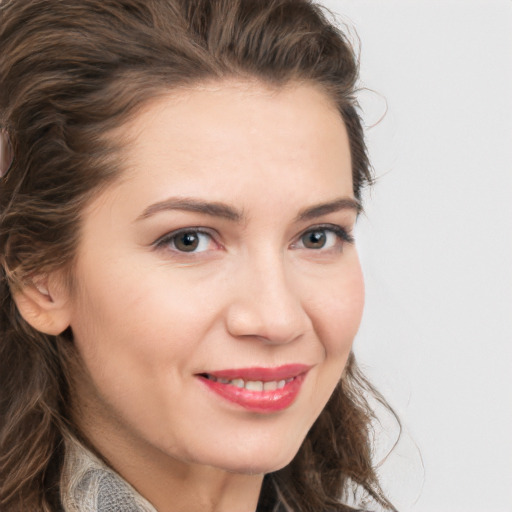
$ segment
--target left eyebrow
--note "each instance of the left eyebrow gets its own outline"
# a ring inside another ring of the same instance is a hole
[[[362,204],[354,198],[344,197],[329,202],[316,205],[307,208],[301,211],[296,218],[296,222],[303,221],[309,221],[321,216],[347,209],[352,210],[359,214],[362,210]]]

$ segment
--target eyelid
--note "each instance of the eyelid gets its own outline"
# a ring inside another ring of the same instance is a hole
[[[217,233],[211,229],[198,226],[190,226],[188,227],[182,228],[171,231],[158,238],[156,241],[151,244],[155,250],[167,248],[167,249],[176,253],[188,255],[199,254],[206,251],[197,252],[193,251],[188,253],[184,251],[180,251],[169,247],[173,239],[184,233],[194,233],[203,234],[209,236],[216,245],[220,247],[221,245],[217,239]]]
[[[204,234],[210,237],[217,246],[222,247],[222,245],[218,240],[218,233],[212,229],[199,226],[190,226],[182,228],[164,234],[151,244],[155,250],[166,248],[178,254],[188,254],[186,255],[200,254],[205,251],[196,252],[192,251],[189,253],[175,249],[169,247],[173,239],[184,233],[195,233]],[[341,243],[347,243],[351,244],[355,242],[351,230],[337,224],[325,223],[314,225],[302,231],[291,245],[291,248],[296,248],[302,237],[311,232],[324,230],[332,232],[337,236]],[[316,250],[321,252],[321,248]]]
[[[292,245],[292,247],[296,245],[301,239],[305,235],[312,232],[324,230],[333,232],[340,240],[342,243],[346,243],[353,244],[355,240],[352,234],[351,229],[348,229],[337,224],[324,223],[311,226],[306,229],[299,234],[296,240]],[[323,249],[316,249],[317,251],[321,251]]]

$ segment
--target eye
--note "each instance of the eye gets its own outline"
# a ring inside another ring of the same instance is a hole
[[[312,249],[319,249],[323,248],[327,245],[333,245],[333,242],[336,242],[336,237],[333,232],[329,233],[324,230],[317,230],[308,232],[301,237],[301,241],[305,248]]]
[[[185,253],[199,253],[214,248],[214,242],[213,238],[209,233],[196,229],[187,229],[165,235],[154,244],[158,248],[169,248],[175,251]]]
[[[307,231],[300,236],[299,241],[297,245],[301,248],[316,250],[324,249],[325,250],[333,249],[337,247],[341,248],[344,242],[352,243],[354,241],[352,236],[344,229],[340,226],[331,225],[329,226],[322,226],[316,227]]]

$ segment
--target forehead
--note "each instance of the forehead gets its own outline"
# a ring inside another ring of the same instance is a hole
[[[165,194],[195,196],[199,193],[206,195],[212,200],[236,199],[247,192],[265,194],[276,188],[289,197],[299,194],[303,202],[308,195],[311,203],[325,200],[326,191],[332,190],[332,198],[342,195],[353,196],[350,152],[347,133],[342,119],[334,103],[325,92],[313,85],[296,83],[274,88],[257,82],[232,82],[210,83],[161,95],[150,102],[129,122],[113,133],[121,141],[122,181],[131,182],[140,195],[150,190],[153,196],[146,199],[153,201],[165,199]]]

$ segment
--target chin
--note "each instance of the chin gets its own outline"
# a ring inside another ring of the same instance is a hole
[[[239,451],[241,450],[233,450],[228,458],[225,452],[222,457],[212,457],[207,464],[224,470],[231,473],[248,474],[246,475],[259,474],[265,474],[277,471],[288,465],[294,458],[300,446],[293,450],[287,450],[286,453],[282,450],[273,450],[257,448],[258,449]]]
[[[274,472],[279,470],[283,468],[289,464],[294,458],[295,454],[294,455],[285,459],[277,461],[278,460],[266,461],[259,461],[256,463],[248,461],[245,465],[237,465],[236,469],[229,471],[244,474],[265,474]]]

